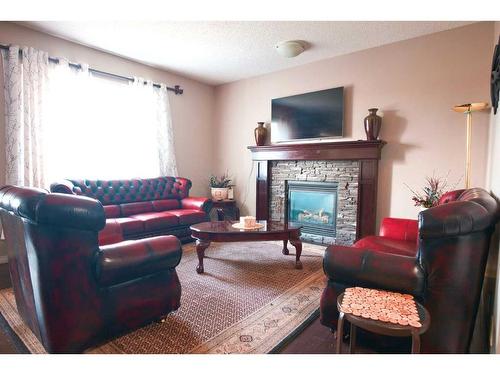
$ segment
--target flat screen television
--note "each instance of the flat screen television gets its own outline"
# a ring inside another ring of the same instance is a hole
[[[282,142],[339,137],[343,137],[343,116],[344,102],[343,87],[329,89],[296,95],[280,98],[272,99],[271,142]]]

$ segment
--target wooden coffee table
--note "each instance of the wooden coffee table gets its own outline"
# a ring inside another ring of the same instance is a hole
[[[283,240],[283,246],[282,252],[285,256],[289,254],[287,246],[288,240],[296,248],[295,269],[302,269],[300,258],[302,250],[302,243],[300,239],[301,230],[301,226],[294,226],[272,221],[257,221],[265,225],[262,229],[244,230],[235,228],[231,225],[238,222],[234,221],[214,221],[212,222],[205,222],[197,224],[191,226],[192,236],[196,241],[196,247],[199,263],[196,270],[199,274],[204,272],[203,260],[205,251],[212,242],[235,242],[264,241]]]

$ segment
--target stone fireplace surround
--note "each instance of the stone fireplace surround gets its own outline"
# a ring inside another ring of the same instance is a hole
[[[295,180],[326,181],[330,179],[338,179],[339,187],[339,193],[338,204],[342,202],[343,208],[338,210],[337,221],[337,243],[342,244],[348,244],[362,237],[374,234],[375,230],[378,176],[378,163],[385,142],[380,140],[372,141],[358,141],[329,142],[294,144],[277,144],[261,146],[247,146],[252,153],[252,160],[256,162],[256,215],[258,220],[281,220],[284,215],[285,203],[284,180],[291,178]],[[325,238],[309,238],[317,242],[329,243],[333,239]]]
[[[318,160],[311,161],[295,160],[271,161],[271,176],[269,210],[271,220],[284,221],[286,205],[285,181],[338,182],[337,201],[336,238],[317,235],[313,234],[303,233],[302,238],[307,241],[322,244],[335,244],[349,245],[353,243],[356,238],[357,206],[359,170],[359,163],[355,161],[340,161]]]

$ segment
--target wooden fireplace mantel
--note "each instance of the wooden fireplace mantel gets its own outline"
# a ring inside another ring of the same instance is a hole
[[[252,159],[257,161],[262,160],[353,160],[380,159],[382,147],[387,143],[378,139],[377,141],[351,141],[329,142],[315,143],[293,144],[284,144],[260,146],[247,146],[252,153]]]
[[[361,141],[354,141],[324,142],[319,143],[285,144],[258,146],[247,146],[252,153],[252,160],[257,161],[256,182],[256,215],[258,220],[267,220],[269,216],[269,206],[271,175],[271,161],[282,160],[354,160],[359,162],[360,170],[358,184],[358,198],[356,239],[375,233],[378,174],[378,161],[381,157],[381,151],[386,142],[381,140],[373,141]]]

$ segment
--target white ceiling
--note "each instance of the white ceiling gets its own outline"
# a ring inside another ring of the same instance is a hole
[[[190,22],[87,21],[30,21],[19,23],[66,39],[199,80],[209,84],[216,85],[276,71],[336,56],[466,25],[473,22],[442,21],[437,22],[427,21],[412,22],[403,21],[387,22],[307,21],[209,22]],[[286,40],[303,40],[309,43],[308,49],[300,56],[289,59],[279,56],[274,49],[275,43]]]

